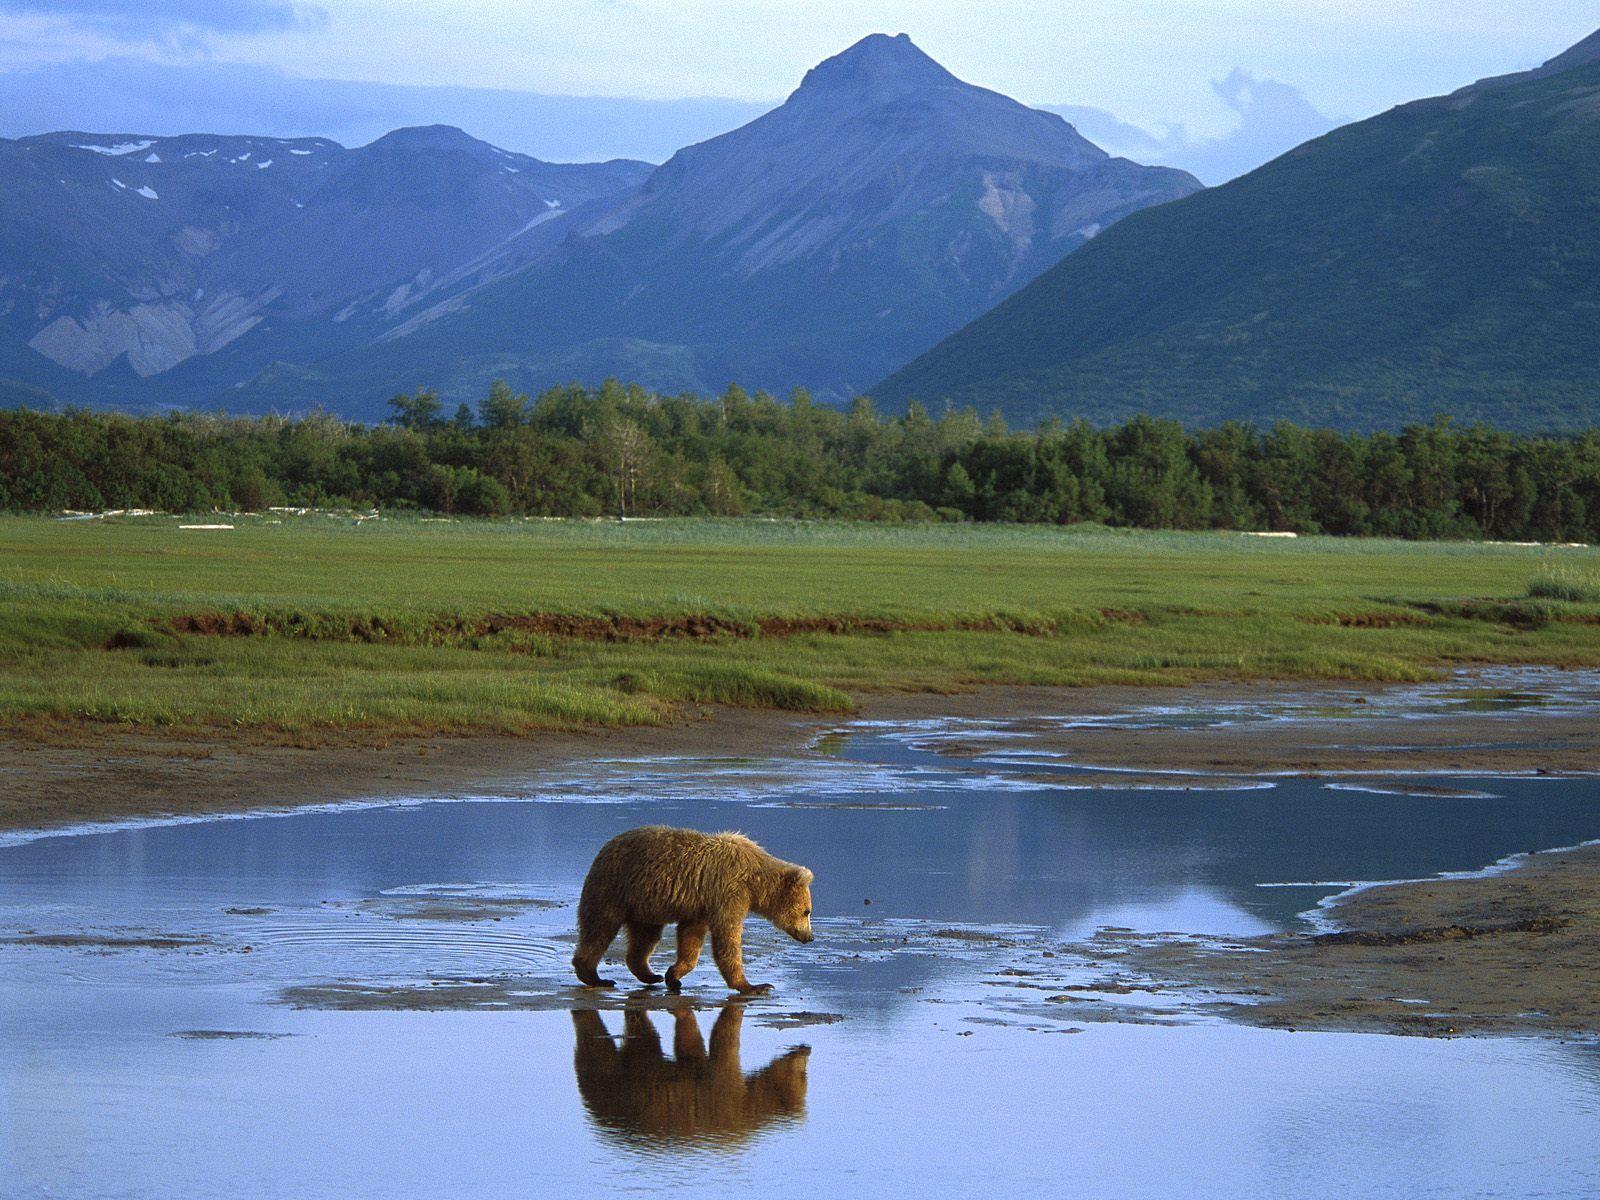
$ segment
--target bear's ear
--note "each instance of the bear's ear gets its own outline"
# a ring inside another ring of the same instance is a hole
[[[808,869],[803,867],[796,867],[791,871],[791,876],[799,886],[809,887],[813,881],[814,877],[812,872]]]

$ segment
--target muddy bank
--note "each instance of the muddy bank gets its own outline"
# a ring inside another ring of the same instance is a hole
[[[1477,878],[1387,885],[1354,892],[1327,907],[1337,930],[1320,934],[1283,934],[1241,939],[1153,939],[1104,930],[1083,952],[1101,957],[1118,979],[1141,978],[1157,998],[1177,999],[1242,1023],[1282,1029],[1365,1031],[1432,1036],[1532,1033],[1594,1036],[1600,1026],[1600,845],[1571,851],[1526,855],[1508,872]]]
[[[1592,713],[1581,716],[1517,714],[1496,717],[1492,724],[1467,716],[1401,723],[1393,719],[1345,717],[1328,720],[1184,730],[1136,731],[1110,727],[1042,732],[1029,748],[1055,753],[1078,766],[1201,772],[1220,776],[1440,773],[1486,776],[1515,772],[1561,774],[1590,772],[1600,768],[1600,724]]]
[[[988,718],[1010,721],[1009,728],[1026,736],[1029,754],[1054,755],[1077,768],[1103,767],[1109,770],[1189,771],[1218,776],[1384,774],[1427,772],[1488,776],[1514,772],[1564,774],[1600,771],[1600,720],[1593,704],[1543,705],[1534,698],[1488,686],[1468,674],[1438,687],[1425,713],[1413,714],[1387,701],[1417,689],[1415,685],[1284,683],[1260,684],[1199,683],[1180,688],[1004,689],[952,697],[900,697],[886,703],[881,714],[866,700],[863,716],[887,719]],[[974,757],[998,748],[995,742],[957,737],[930,741],[929,746],[953,757]],[[1162,723],[1176,710],[1219,709],[1218,720],[1188,726]],[[1062,717],[1088,720],[1082,725],[1062,724]]]
[[[217,814],[396,797],[445,798],[494,790],[542,772],[610,758],[800,756],[828,751],[823,732],[843,726],[838,718],[686,705],[672,725],[590,731],[551,731],[524,738],[439,736],[295,745],[262,744],[241,738],[182,739],[108,727],[81,728],[52,743],[0,732],[0,832],[156,816]],[[1101,767],[1118,774],[1075,778],[1077,784],[1136,786],[1164,780],[1124,775],[1131,768],[1228,776],[1439,771],[1490,774],[1514,771],[1559,773],[1600,770],[1600,725],[1591,712],[1446,713],[1415,721],[1362,711],[1386,690],[1369,685],[1246,684],[1207,683],[1167,688],[1093,688],[995,687],[959,694],[859,695],[857,719],[874,721],[975,720],[1009,722],[1040,753],[1058,755],[1076,768]],[[1307,715],[1293,721],[1245,722],[1202,728],[1130,728],[1121,724],[1062,727],[1061,718],[1099,719],[1155,707],[1195,707],[1294,701]],[[955,762],[984,748],[947,740],[936,747]]]
[[[799,752],[815,733],[818,724],[775,712],[685,707],[675,725],[587,731],[551,731],[527,738],[434,736],[305,746],[261,744],[242,739],[177,739],[111,727],[84,730],[52,743],[0,734],[0,831],[60,827],[83,823],[179,815],[204,815],[398,797],[445,799],[494,789],[533,775],[590,760],[660,756],[739,757],[755,753]]]

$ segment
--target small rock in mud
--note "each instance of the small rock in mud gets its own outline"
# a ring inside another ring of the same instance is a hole
[[[1064,985],[1062,990],[1068,992],[1088,992],[1123,995],[1138,992],[1155,990],[1151,988],[1111,982],[1092,984]]]
[[[998,946],[1010,946],[1015,943],[1011,939],[999,934],[984,931],[953,928],[932,930],[927,936],[934,938],[980,943]]]
[[[237,1040],[276,1040],[293,1036],[286,1033],[251,1031],[205,1030],[187,1030],[174,1032],[170,1036],[178,1039],[200,1041]]]
[[[764,1013],[754,1019],[756,1023],[768,1028],[783,1030],[839,1023],[845,1019],[842,1014],[818,1012],[801,1011],[792,1012]]]
[[[565,908],[564,902],[546,899],[518,897],[444,896],[400,896],[374,898],[358,902],[355,906],[359,911],[376,914],[399,920],[416,920],[465,923],[500,920],[530,910]]]
[[[233,906],[222,909],[226,915],[239,916],[253,916],[270,915],[274,910],[264,907],[255,907]]]

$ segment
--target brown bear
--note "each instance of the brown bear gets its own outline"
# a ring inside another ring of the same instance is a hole
[[[677,957],[664,978],[674,992],[698,961],[704,939],[710,932],[714,960],[728,986],[742,994],[771,988],[750,983],[744,973],[741,950],[743,922],[752,911],[802,943],[813,941],[810,923],[812,871],[771,856],[751,840],[737,833],[707,834],[691,830],[652,825],[614,836],[598,853],[583,885],[578,911],[578,945],[572,964],[579,979],[587,986],[610,986],[611,981],[599,978],[596,968],[620,929],[628,931],[627,967],[646,985],[661,982],[649,962],[667,924],[677,923]]]
[[[673,1057],[666,1057],[657,1027],[646,1012],[631,1006],[624,1011],[622,1041],[619,1047],[599,1013],[587,1009],[571,1013],[576,1037],[574,1064],[580,1098],[600,1131],[630,1145],[706,1141],[728,1144],[745,1141],[771,1124],[798,1120],[804,1114],[809,1047],[795,1047],[749,1075],[743,1072],[739,1056],[743,1000],[729,1000],[711,1028],[709,1056],[695,1014],[686,1002],[673,1010]]]

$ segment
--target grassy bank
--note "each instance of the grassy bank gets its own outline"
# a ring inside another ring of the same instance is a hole
[[[26,731],[95,721],[303,736],[325,730],[515,732],[536,728],[652,723],[686,700],[811,711],[847,711],[852,690],[955,690],[982,684],[1178,683],[1204,677],[1412,680],[1453,662],[1532,662],[1600,666],[1600,605],[1534,585],[1557,568],[1582,581],[1600,568],[1600,553],[1502,546],[981,526],[895,527],[764,522],[502,523],[365,522],[316,516],[236,519],[232,530],[183,530],[169,517],[74,522],[0,517],[0,719]]]

